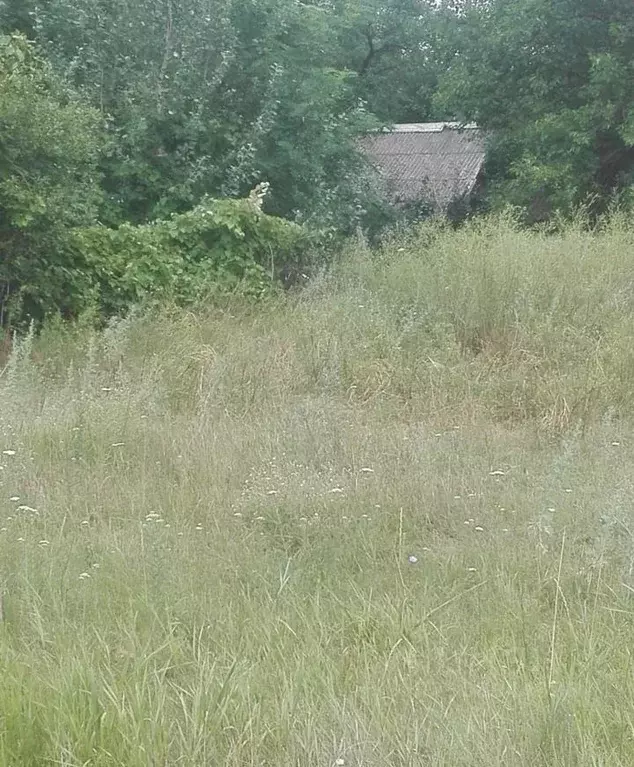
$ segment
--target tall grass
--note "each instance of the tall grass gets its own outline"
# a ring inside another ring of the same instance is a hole
[[[233,303],[192,313],[175,310],[114,323],[102,333],[53,326],[16,343],[0,381],[0,765],[104,765],[365,766],[628,765],[634,764],[634,681],[631,646],[634,627],[634,430],[631,415],[634,405],[634,229],[618,221],[596,235],[572,228],[557,236],[522,233],[502,219],[453,233],[427,227],[371,253],[360,243],[304,291],[257,307]]]

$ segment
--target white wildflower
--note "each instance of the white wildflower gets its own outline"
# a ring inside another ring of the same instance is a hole
[[[21,505],[17,507],[16,511],[30,513],[35,514],[39,514],[38,510],[34,508],[27,505]]]

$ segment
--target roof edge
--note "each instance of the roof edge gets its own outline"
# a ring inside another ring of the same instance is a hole
[[[462,123],[455,121],[447,121],[443,122],[415,123],[407,123],[395,124],[391,127],[382,127],[382,133],[439,133],[447,129],[452,130],[478,130],[477,123]]]

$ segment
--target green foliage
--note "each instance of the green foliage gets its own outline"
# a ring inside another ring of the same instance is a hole
[[[68,286],[69,265],[61,255],[63,240],[69,227],[92,221],[100,198],[97,169],[100,146],[98,114],[86,105],[57,77],[31,44],[22,35],[0,36],[0,290],[1,294],[0,323],[23,312],[31,312],[36,306],[47,311],[55,309]],[[72,292],[81,294],[86,286],[80,271],[75,271],[71,286]]]
[[[305,245],[305,232],[298,226],[261,213],[258,195],[249,200],[205,200],[191,211],[142,226],[126,223],[114,229],[94,224],[101,199],[97,166],[103,146],[98,113],[81,102],[23,36],[0,36],[0,287],[1,291],[0,324],[18,325],[56,313],[72,317],[93,306],[104,316],[119,311],[151,295],[167,297],[181,304],[198,299],[213,286],[219,291],[238,290],[259,294],[268,288],[281,269],[300,256],[300,241]]]
[[[436,114],[432,99],[436,87],[438,72],[437,62],[429,53],[434,31],[433,3],[420,0],[340,0],[337,4],[340,49],[338,53],[345,66],[356,74],[355,91],[367,104],[369,110],[386,123],[419,122],[436,118]]]
[[[614,193],[629,188],[634,178],[634,138],[632,108],[634,101],[634,11],[630,0],[495,0],[490,3],[463,6],[460,12],[445,11],[442,33],[445,73],[436,99],[438,106],[465,119],[473,119],[492,133],[490,172],[499,185],[500,199],[533,207],[533,214],[538,218],[556,209],[568,212],[589,200],[596,211],[605,207]]]
[[[325,198],[331,203],[328,214],[349,208],[346,201],[363,197],[363,187],[357,183],[358,158],[349,137],[366,129],[368,122],[344,60],[336,60],[332,40],[333,9],[285,0],[188,0],[178,3],[162,0],[103,3],[98,0],[50,0],[44,5],[32,5],[34,33],[56,63],[103,113],[112,141],[101,163],[107,200],[99,215],[105,223],[144,222],[189,209],[207,194],[217,197],[245,195],[259,180],[272,184],[271,210],[286,216],[313,216]]]
[[[72,231],[68,250],[91,276],[92,289],[90,293],[101,315],[106,316],[123,312],[132,305],[153,300],[166,300],[181,305],[193,304],[211,293],[239,292],[244,295],[259,296],[273,288],[282,269],[300,258],[309,244],[308,235],[299,225],[261,213],[257,197],[241,200],[205,200],[191,211],[143,225],[124,224],[114,230],[100,225]]]

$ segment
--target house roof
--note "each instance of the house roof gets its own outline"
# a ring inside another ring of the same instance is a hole
[[[484,137],[475,124],[463,125],[453,122],[398,124],[390,129],[364,137],[361,141],[361,145],[383,177],[395,202],[400,203],[412,202],[422,198],[430,200],[436,210],[446,212],[452,200],[471,193],[485,160],[485,148]]]

